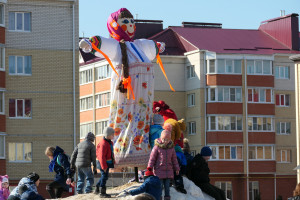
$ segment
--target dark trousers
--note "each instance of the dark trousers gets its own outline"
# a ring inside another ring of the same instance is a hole
[[[20,198],[12,195],[10,195],[7,200],[20,200]]]
[[[106,187],[106,181],[108,180],[109,172],[109,168],[105,169],[107,170],[105,172],[100,166],[101,177],[97,183],[96,186],[99,187]]]
[[[214,198],[216,199],[214,200],[226,200],[226,199],[224,191],[218,188],[213,185],[212,185],[209,183],[199,183],[201,184],[197,184],[201,189],[204,192]]]
[[[48,192],[51,198],[59,198],[61,197],[64,190],[65,190],[63,186],[58,182],[56,181],[54,181],[50,183],[46,186],[46,189]]]

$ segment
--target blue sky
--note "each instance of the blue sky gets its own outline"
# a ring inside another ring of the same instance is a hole
[[[95,35],[100,35],[108,38],[108,32],[106,26],[106,22],[110,13],[117,11],[119,8],[124,7],[128,9],[133,15],[139,19],[154,20],[163,20],[164,29],[170,26],[181,26],[182,21],[193,22],[223,23],[223,28],[238,29],[257,29],[262,21],[280,16],[280,10],[285,10],[285,14],[296,13],[300,14],[300,4],[299,0],[229,0],[211,0],[207,1],[199,0],[186,0],[182,1],[174,0],[151,0],[147,1],[141,0],[105,0],[79,0],[79,36],[89,37]]]

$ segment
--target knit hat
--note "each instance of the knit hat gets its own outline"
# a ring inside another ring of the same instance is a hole
[[[147,169],[145,173],[145,176],[154,176],[154,172],[153,174],[152,169],[151,167],[147,167]]]
[[[161,138],[162,139],[169,138],[171,141],[171,132],[167,130],[163,130],[161,133],[160,139]]]
[[[2,183],[8,183],[9,182],[7,177],[3,177],[2,179]]]
[[[28,174],[27,177],[28,178],[32,181],[35,182],[38,180],[39,180],[40,176],[36,173],[34,172],[32,172]]]
[[[212,151],[208,146],[204,146],[201,150],[201,154],[200,152],[201,156],[212,156]]]
[[[154,114],[153,119],[153,124],[156,125],[163,125],[164,124],[164,120],[162,116],[163,115],[158,114]]]
[[[85,139],[93,142],[95,140],[95,136],[92,132],[88,132],[85,138]]]
[[[103,134],[105,138],[109,137],[110,135],[114,135],[115,132],[113,128],[111,127],[107,127],[103,130]]]
[[[183,151],[189,153],[190,153],[190,151],[189,140],[186,138],[184,138],[183,143]]]

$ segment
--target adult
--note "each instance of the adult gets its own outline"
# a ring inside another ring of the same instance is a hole
[[[201,149],[201,153],[196,155],[188,166],[187,173],[187,177],[194,182],[197,186],[201,188],[201,190],[211,196],[217,200],[226,200],[225,194],[224,191],[218,188],[211,184],[210,185],[210,180],[209,176],[210,170],[207,163],[210,158],[212,154],[212,150],[207,146],[206,146]]]
[[[293,192],[293,197],[288,198],[288,200],[300,200],[300,184],[299,182],[296,186],[294,191]]]
[[[78,195],[83,193],[85,178],[86,182],[85,193],[91,193],[94,182],[94,174],[97,174],[96,161],[96,149],[94,144],[93,143],[95,139],[95,135],[91,132],[89,132],[86,136],[84,141],[80,142],[76,147],[71,156],[71,168],[76,168],[74,167],[75,165],[78,171],[77,191]],[[91,164],[92,162],[93,164],[93,169],[92,171]]]
[[[54,147],[51,146],[46,148],[45,153],[45,154],[50,160],[49,168],[49,172],[56,172],[54,181],[50,183],[46,186],[46,190],[47,190],[51,198],[59,198],[61,197],[63,192],[65,191],[67,192],[72,181],[72,178],[74,174],[74,169],[73,171],[70,167],[69,157],[65,154],[63,149],[58,146]]]

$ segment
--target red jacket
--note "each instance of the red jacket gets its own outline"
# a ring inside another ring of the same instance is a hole
[[[103,137],[97,146],[96,153],[97,158],[99,161],[102,169],[107,169],[108,167],[106,160],[112,160],[112,154],[111,147],[108,141],[106,141]],[[111,140],[111,142],[113,146],[113,142]],[[114,157],[113,160],[115,160]]]

